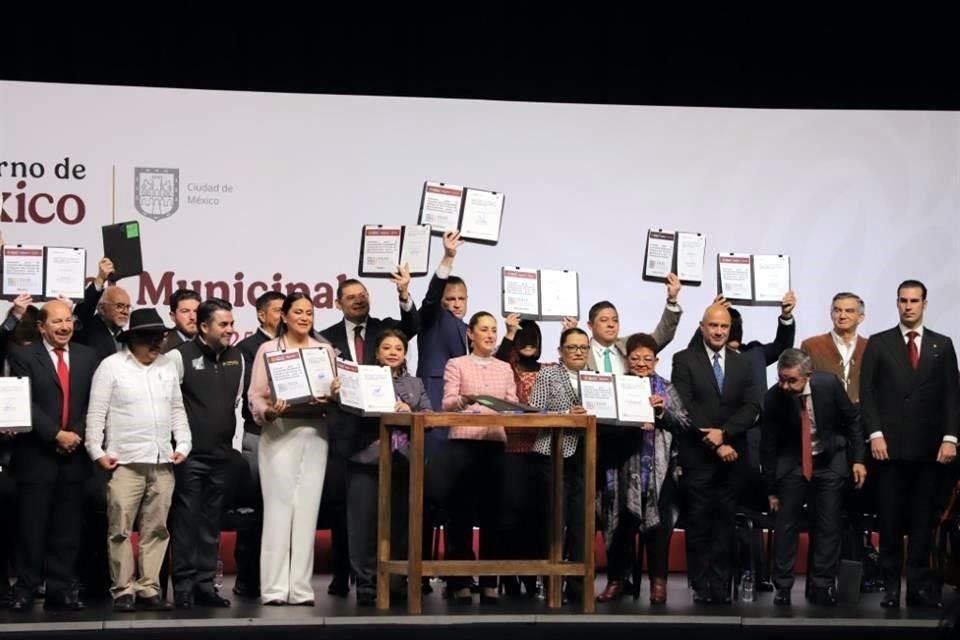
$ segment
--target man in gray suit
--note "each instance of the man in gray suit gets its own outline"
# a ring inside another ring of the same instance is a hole
[[[619,316],[615,307],[611,302],[605,300],[592,305],[588,315],[588,326],[591,332],[590,349],[587,355],[586,369],[623,375],[627,371],[626,360],[626,338],[619,335],[620,329]],[[673,340],[682,312],[677,300],[681,285],[679,278],[671,272],[667,278],[667,300],[659,322],[651,334],[660,351]]]

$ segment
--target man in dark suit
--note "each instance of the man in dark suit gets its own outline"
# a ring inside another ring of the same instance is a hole
[[[694,425],[700,431],[677,437],[686,501],[685,519],[690,561],[689,571],[696,603],[730,603],[733,546],[739,477],[743,476],[738,464],[746,445],[746,433],[755,423],[759,411],[755,399],[753,372],[747,358],[726,346],[731,324],[730,314],[723,305],[715,304],[707,308],[700,325],[702,342],[674,355],[672,381]]]
[[[46,579],[45,609],[83,609],[77,590],[76,568],[83,525],[83,488],[91,466],[82,446],[91,381],[98,362],[96,354],[84,345],[70,344],[73,333],[73,315],[69,306],[61,301],[50,301],[43,306],[39,315],[39,327],[42,339],[9,355],[11,375],[28,377],[31,382],[33,431],[15,437],[14,464],[19,496],[19,535],[16,564],[18,578],[11,606],[13,611],[26,611],[32,607],[34,590]]]
[[[397,289],[400,308],[400,320],[370,317],[370,301],[367,289],[359,280],[349,279],[340,283],[337,290],[336,307],[344,313],[341,321],[322,330],[321,334],[330,341],[341,357],[347,360],[369,364],[375,361],[374,345],[377,335],[384,329],[399,329],[410,339],[420,331],[419,313],[409,294],[410,273],[402,266],[390,277]],[[348,578],[350,569],[347,519],[349,506],[346,499],[351,464],[347,459],[360,450],[362,434],[355,416],[341,412],[335,418],[330,427],[330,447],[324,486],[323,509],[334,522],[331,532],[334,557],[334,577],[327,591],[333,595],[346,595],[348,591]],[[358,593],[358,598],[366,599],[368,594]]]
[[[260,597],[260,569],[259,565],[262,529],[262,496],[259,479],[258,456],[260,429],[255,423],[249,408],[247,395],[254,358],[261,345],[275,337],[281,320],[281,310],[285,297],[283,293],[270,290],[258,297],[256,301],[256,311],[259,329],[236,344],[243,357],[245,364],[241,410],[244,431],[241,454],[248,467],[250,494],[243,497],[254,510],[254,517],[247,520],[242,528],[238,528],[234,555],[237,567],[237,576],[233,590],[235,595],[247,597]]]
[[[880,604],[885,608],[899,607],[904,533],[909,539],[906,562],[907,606],[941,607],[940,589],[929,563],[938,497],[941,493],[938,483],[938,466],[954,462],[960,430],[960,386],[955,349],[950,338],[924,327],[923,317],[927,304],[927,291],[924,283],[909,279],[898,286],[897,303],[900,321],[898,326],[870,337],[864,353],[860,382],[861,410],[872,456],[876,461],[880,539],[880,559],[887,590]]]
[[[102,258],[98,264],[98,273],[94,280],[85,290],[84,300],[76,306],[74,313],[78,324],[73,336],[74,341],[92,348],[97,354],[99,361],[119,351],[119,335],[128,322],[131,309],[130,298],[125,290],[118,286],[106,287],[107,280],[114,271],[114,267],[110,258]]]
[[[445,254],[429,285],[421,305],[420,315],[421,326],[418,338],[418,363],[417,376],[422,379],[434,410],[442,410],[443,378],[447,360],[467,354],[467,325],[464,321],[467,311],[467,290],[465,282],[461,278],[451,275],[458,248],[463,244],[458,232],[446,232],[443,237]],[[433,432],[446,432],[441,429]]]
[[[193,339],[197,334],[196,314],[201,298],[198,292],[188,289],[179,289],[171,294],[169,301],[171,319],[174,323],[174,330],[168,332],[161,347],[161,352],[166,353],[177,347],[178,345]]]
[[[808,589],[808,597],[812,603],[832,606],[837,604],[835,584],[841,545],[841,515],[845,484],[852,471],[854,484],[859,490],[866,476],[864,439],[859,413],[848,397],[840,380],[831,373],[813,371],[811,356],[792,347],[781,354],[778,361],[778,382],[765,394],[761,441],[762,463],[770,511],[776,513],[773,581],[777,590],[774,603],[790,605],[802,507],[805,503],[811,505],[812,563],[807,572],[813,587]]]

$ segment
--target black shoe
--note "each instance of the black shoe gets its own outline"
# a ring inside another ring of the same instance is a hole
[[[339,597],[346,597],[349,593],[349,579],[345,576],[337,576],[335,575],[328,587],[327,591],[328,595]]]
[[[367,592],[357,592],[356,597],[358,607],[371,607],[376,605],[376,597],[375,593]]]
[[[731,596],[729,590],[717,590],[715,589],[711,591],[711,600],[712,604],[730,604],[732,601]]]
[[[135,600],[133,595],[126,594],[119,596],[113,600],[113,611],[120,613],[131,613],[136,612]]]
[[[811,589],[807,599],[811,604],[826,606],[836,606],[838,602],[835,589],[832,585],[825,588],[817,588],[815,587]]]
[[[232,589],[233,594],[242,597],[255,598],[259,598],[261,594],[258,587],[245,583],[237,582]]]
[[[926,590],[921,589],[913,593],[908,592],[906,599],[907,606],[925,608],[941,608],[942,604],[940,597],[936,594]]]
[[[791,606],[791,591],[788,589],[777,589],[774,599],[774,604],[784,606]]]
[[[179,593],[175,595],[174,604],[175,608],[181,610],[188,610],[194,608],[194,599],[191,593],[187,592],[188,593]]]
[[[221,596],[215,591],[199,591],[194,594],[194,601],[195,605],[219,608],[226,608],[231,606],[231,601]]]
[[[880,606],[885,609],[900,608],[900,594],[899,590],[887,590],[884,594],[882,600],[881,598]]]
[[[711,604],[713,601],[710,593],[704,590],[695,590],[693,596],[693,602],[696,604]]]
[[[145,611],[169,611],[173,609],[173,605],[158,595],[146,597],[137,597],[136,605],[138,609]]]
[[[31,592],[22,592],[14,591],[14,593],[9,606],[10,610],[16,612],[25,612],[31,610],[34,604],[34,598]]]
[[[60,593],[52,594],[48,592],[45,597],[44,602],[44,610],[54,611],[59,610],[80,611],[85,609],[86,605],[81,601],[76,593]]]

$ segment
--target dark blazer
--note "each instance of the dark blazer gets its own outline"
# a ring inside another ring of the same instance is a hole
[[[9,356],[11,375],[29,377],[31,385],[33,431],[15,437],[14,466],[18,481],[47,483],[54,482],[62,472],[64,479],[80,482],[90,473],[91,463],[82,444],[69,454],[64,455],[57,452],[56,436],[60,429],[61,411],[63,398],[59,380],[52,360],[46,349],[46,343],[41,340],[23,348],[14,350]],[[93,375],[99,361],[95,352],[83,345],[72,344],[69,351],[70,387],[69,429],[83,438],[85,434],[86,415]]]
[[[185,342],[178,331],[175,329],[168,332],[161,346],[161,352],[164,353],[171,351],[184,342]]]
[[[365,446],[357,428],[357,416],[344,412],[338,412],[329,419],[328,430],[331,455],[347,457]],[[414,303],[409,312],[401,310],[401,321],[390,318],[380,319],[369,316],[366,322],[364,358],[364,364],[373,364],[375,360],[375,351],[373,347],[376,336],[386,328],[399,329],[410,339],[420,331],[420,314]],[[340,357],[346,360],[353,360],[348,342],[353,336],[347,336],[345,321],[341,321],[322,330],[320,334],[331,343]]]
[[[860,381],[860,405],[866,438],[875,431],[883,431],[890,460],[934,462],[944,435],[958,436],[960,432],[960,387],[956,352],[950,338],[926,328],[923,333],[917,371],[913,370],[909,363],[906,344],[899,326],[870,337],[864,352]]]
[[[447,280],[433,275],[420,309],[421,328],[418,338],[418,361],[417,376],[422,379],[432,403],[434,410],[440,410],[442,403],[444,371],[448,360],[467,354],[466,339],[467,324],[442,307],[441,303],[443,293]]]
[[[701,441],[702,434],[697,430],[708,427],[721,428],[724,432],[725,442],[735,448],[740,456],[745,456],[747,431],[755,424],[759,409],[755,400],[754,377],[749,361],[742,355],[730,349],[725,350],[725,370],[722,390],[717,387],[711,364],[702,341],[697,345],[674,354],[672,369],[672,382],[696,429],[677,436],[681,466],[703,466],[721,462],[717,454]]]
[[[410,340],[420,332],[420,313],[414,303],[409,312],[401,310],[401,317],[399,321],[389,317],[382,319],[367,317],[365,333],[364,364],[373,364],[375,360],[374,342],[379,333],[386,329],[400,329]],[[320,332],[334,347],[342,358],[346,360],[353,360],[348,341],[353,341],[353,336],[347,336],[345,322],[342,320]]]
[[[248,405],[248,392],[253,364],[256,354],[260,346],[272,338],[259,329],[236,344],[243,357],[245,366],[244,374],[241,413],[244,421],[244,429],[253,433],[259,435],[260,429],[254,421]]]
[[[97,290],[93,282],[86,287],[83,301],[76,305],[74,312],[77,321],[72,342],[87,346],[94,350],[97,356],[98,362],[117,352],[117,348],[113,335],[107,327],[102,317],[95,312],[103,291]]]
[[[815,371],[810,380],[817,440],[822,450],[818,457],[826,455],[832,471],[844,477],[849,476],[851,464],[864,463],[865,451],[864,437],[859,411],[850,400],[840,380],[831,373]],[[773,385],[765,394],[762,428],[761,459],[767,495],[776,495],[776,483],[793,469],[802,466],[800,397],[782,391],[778,385]]]

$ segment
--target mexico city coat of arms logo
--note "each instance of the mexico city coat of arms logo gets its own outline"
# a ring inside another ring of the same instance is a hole
[[[134,204],[137,211],[148,218],[157,221],[173,215],[179,209],[179,169],[163,168],[146,168],[136,167],[135,176]]]

